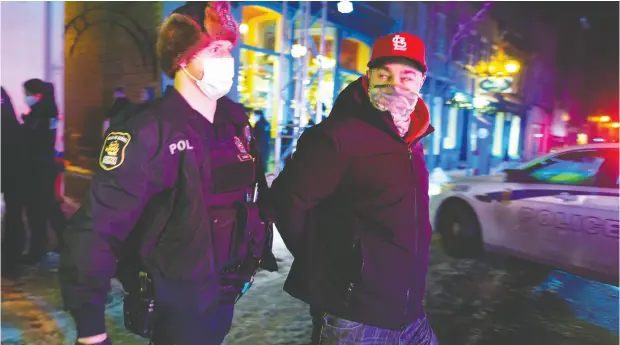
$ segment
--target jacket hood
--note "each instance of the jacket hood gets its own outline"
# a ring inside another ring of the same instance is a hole
[[[376,109],[370,101],[368,94],[368,82],[366,77],[360,77],[355,81],[348,85],[338,96],[336,100],[332,111],[329,117],[350,116],[360,116],[373,113],[380,114],[384,114],[391,117],[390,112],[382,112]],[[409,143],[414,141],[424,135],[429,134],[434,130],[430,124],[430,114],[426,103],[420,98],[410,116],[411,120],[410,128],[408,133],[404,140]]]

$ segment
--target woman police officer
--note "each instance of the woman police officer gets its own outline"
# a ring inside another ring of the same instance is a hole
[[[225,97],[233,84],[234,64],[231,51],[238,38],[237,24],[231,16],[228,2],[187,2],[164,21],[156,44],[162,69],[175,82],[161,97],[131,109],[113,120],[104,141],[99,160],[100,169],[92,180],[90,191],[66,229],[66,246],[61,259],[61,283],[65,306],[74,317],[80,344],[107,344],[104,311],[111,278],[117,274],[129,292],[125,302],[125,324],[131,330],[151,338],[156,345],[190,345],[221,344],[231,327],[234,302],[249,286],[253,275],[263,259],[263,249],[270,256],[270,232],[258,215],[255,192],[266,190],[266,185],[247,117],[242,106]],[[128,297],[140,305],[142,296],[132,297],[133,290],[142,293],[150,289],[156,312],[147,325],[140,324],[151,310],[133,312]],[[137,263],[141,265],[140,271],[147,274],[139,282],[137,272],[129,268],[129,278],[121,272]]]

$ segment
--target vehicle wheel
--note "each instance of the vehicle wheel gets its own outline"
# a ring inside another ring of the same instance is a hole
[[[460,201],[449,201],[441,207],[438,217],[438,231],[441,236],[443,249],[448,255],[459,258],[470,258],[479,256],[483,250],[481,231],[478,219],[471,207]]]

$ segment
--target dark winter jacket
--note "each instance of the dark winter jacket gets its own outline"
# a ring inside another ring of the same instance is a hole
[[[218,101],[214,122],[210,123],[190,106],[175,89],[169,87],[163,97],[132,109],[131,114],[115,115],[105,139],[99,161],[100,169],[93,178],[90,190],[76,214],[71,218],[64,234],[66,245],[61,257],[60,279],[65,307],[75,318],[78,336],[90,336],[105,332],[104,311],[111,278],[117,275],[122,279],[125,269],[139,261],[152,276],[157,303],[162,308],[185,310],[189,313],[199,313],[219,302],[221,255],[227,254],[228,246],[221,245],[221,237],[226,235],[233,223],[229,218],[219,220],[218,215],[235,209],[235,203],[244,202],[258,180],[261,195],[266,188],[264,173],[259,170],[258,157],[250,155],[253,143],[247,116],[241,106],[224,97]]]
[[[1,183],[2,191],[9,187],[14,187],[21,180],[25,170],[25,162],[27,154],[22,126],[18,123],[11,99],[3,87],[1,93],[2,102],[1,107],[1,145],[1,167],[2,165]]]
[[[43,98],[37,103],[31,106],[29,113],[23,116],[24,123],[23,126],[28,162],[32,169],[37,169],[44,168],[55,169],[55,151],[56,129],[56,123],[58,115],[58,109],[55,102],[53,84],[42,82],[41,86]]]
[[[420,139],[434,131],[429,124],[429,115],[426,105],[420,99],[413,113],[410,134],[404,139],[399,137],[389,113],[377,110],[370,104],[364,79],[360,78],[345,89],[339,96],[329,117],[318,125],[306,130],[300,139],[292,159],[274,182],[271,191],[276,212],[276,225],[283,239],[295,258],[284,290],[315,308],[346,319],[378,327],[396,330],[412,323],[421,315],[432,229],[429,220],[428,171],[425,165],[423,149]]]

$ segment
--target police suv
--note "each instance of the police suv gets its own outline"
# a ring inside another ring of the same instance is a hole
[[[506,254],[558,268],[576,274],[618,286],[619,259],[619,144],[585,145],[563,149],[521,165],[514,169],[508,169],[498,176],[466,177],[443,184],[438,195],[432,196],[430,205],[433,228],[440,233],[444,250],[450,255],[457,257],[472,257],[484,250]]]

